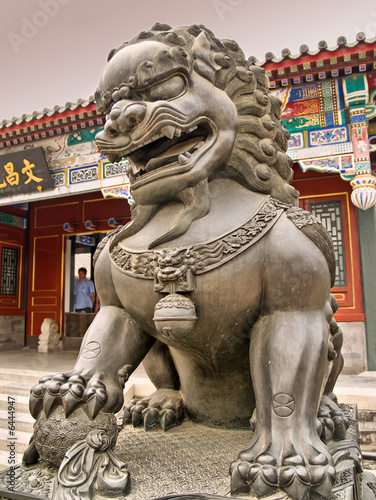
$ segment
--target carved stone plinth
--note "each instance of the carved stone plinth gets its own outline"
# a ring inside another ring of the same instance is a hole
[[[119,459],[127,464],[127,468],[130,474],[130,492],[125,496],[116,496],[130,500],[154,500],[168,496],[181,500],[190,500],[232,497],[230,493],[229,464],[236,458],[237,450],[247,445],[252,436],[251,430],[230,430],[206,427],[187,421],[165,433],[160,429],[146,432],[141,428],[126,427],[121,431],[114,452]],[[355,418],[355,407],[350,405],[341,405],[351,422],[345,440],[331,443],[329,447],[335,461],[338,477],[334,486],[331,500],[360,500],[362,497],[363,481],[365,486],[362,500],[370,500],[376,497],[376,484],[368,472],[364,481],[357,441],[357,422]],[[57,470],[39,463],[33,466],[22,466],[15,470],[14,492],[29,495],[24,498],[35,498],[50,500],[54,499],[53,488]],[[9,470],[0,472],[0,498],[15,498],[7,492]],[[289,500],[288,496],[282,492],[277,492],[266,500]],[[98,494],[92,498],[99,500],[106,498]],[[246,496],[241,499],[254,500],[254,497]]]

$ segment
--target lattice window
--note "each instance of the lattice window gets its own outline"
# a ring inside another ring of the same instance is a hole
[[[342,287],[347,286],[345,251],[342,217],[342,206],[340,200],[333,200],[325,202],[319,202],[309,203],[309,209],[322,223],[331,235],[333,242],[336,261],[336,268],[335,287]]]
[[[3,295],[17,295],[17,274],[18,254],[18,250],[13,248],[4,247],[2,248],[1,269],[1,288],[0,293]]]

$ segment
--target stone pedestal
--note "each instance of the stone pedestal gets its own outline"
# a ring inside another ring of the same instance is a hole
[[[246,447],[252,437],[251,430],[230,430],[206,427],[186,420],[182,425],[165,432],[159,429],[146,432],[141,428],[126,427],[120,432],[114,452],[119,459],[127,464],[127,468],[130,474],[130,493],[122,498],[129,500],[155,500],[162,497],[170,496],[178,500],[224,498],[231,497],[230,488],[229,465],[237,456],[238,452]],[[333,489],[332,500],[360,500],[371,500],[376,486],[368,472],[364,481],[357,439],[356,407],[349,405],[342,405],[351,421],[345,440],[331,443],[329,447],[335,461],[338,477]],[[24,498],[38,498],[42,500],[54,500],[53,486],[57,470],[40,463],[27,467],[21,466],[12,473],[8,470],[0,472],[0,498],[23,498],[10,495],[7,485],[11,473],[15,480],[15,493],[29,495]],[[266,500],[288,500],[288,496],[282,492],[277,492]],[[102,500],[106,497],[96,494],[95,499]],[[242,499],[255,500],[254,497],[241,497]]]

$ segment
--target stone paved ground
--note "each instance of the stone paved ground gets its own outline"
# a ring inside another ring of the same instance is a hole
[[[126,465],[131,477],[131,490],[125,500],[151,500],[164,495],[198,493],[207,493],[230,497],[229,488],[229,465],[236,458],[239,451],[247,447],[252,435],[251,430],[230,430],[206,427],[187,421],[180,426],[172,429],[166,433],[159,429],[146,432],[141,428],[126,427],[120,434],[115,451],[116,456]],[[53,498],[51,491],[54,469],[47,469],[36,466],[35,468],[27,469],[17,481],[20,491],[38,494],[39,498]],[[346,484],[340,483],[339,486],[342,491],[344,487],[352,489],[352,462],[346,461],[350,463],[341,462],[342,474],[346,479]],[[267,500],[289,500],[285,493],[276,493]],[[367,465],[376,469],[376,463],[367,461]],[[94,500],[105,500],[105,497],[97,495]],[[338,494],[331,497],[336,499],[341,498]],[[351,495],[342,498],[352,499]]]

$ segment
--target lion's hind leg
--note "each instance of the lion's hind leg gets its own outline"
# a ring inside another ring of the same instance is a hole
[[[184,417],[184,408],[182,395],[179,391],[168,389],[159,389],[149,396],[139,399],[133,399],[124,406],[123,417],[123,423],[135,426],[143,425],[146,431],[156,426],[160,426],[165,431],[181,423]]]
[[[180,380],[173,361],[168,346],[159,341],[157,341],[144,359],[143,365],[148,376],[157,389],[155,392],[147,397],[133,399],[125,404],[123,414],[123,423],[135,426],[144,425],[145,431],[156,426],[160,426],[165,431],[181,423],[184,417],[184,408],[182,395],[180,391]]]

